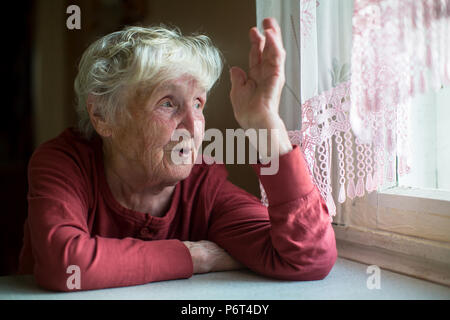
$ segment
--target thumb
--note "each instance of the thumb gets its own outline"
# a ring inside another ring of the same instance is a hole
[[[247,78],[245,71],[238,67],[232,67],[230,70],[230,78],[232,86],[232,88],[235,87],[241,87],[245,85]]]

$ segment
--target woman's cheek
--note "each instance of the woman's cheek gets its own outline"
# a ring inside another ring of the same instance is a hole
[[[134,159],[139,158],[140,151],[142,144],[141,138],[140,136],[140,132],[137,127],[131,126],[124,126],[122,125],[117,127],[114,131],[113,136],[113,142],[115,149],[124,154],[128,157]]]
[[[155,147],[158,145],[158,131],[155,125],[156,125],[155,121],[141,120],[140,123],[135,124],[139,129],[135,137],[135,141],[139,144],[140,153],[140,157],[145,161],[149,160],[156,149]]]
[[[148,125],[152,127],[152,131],[159,146],[164,146],[169,143],[170,143],[172,134],[176,127],[177,126],[173,116],[173,111],[166,111],[163,109],[155,109],[149,118]]]

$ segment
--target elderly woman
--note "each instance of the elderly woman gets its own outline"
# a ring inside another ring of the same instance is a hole
[[[254,27],[249,34],[251,45],[248,74],[235,66],[230,71],[232,86],[230,96],[235,117],[242,129],[275,129],[271,142],[279,152],[253,165],[267,193],[270,207],[263,206],[258,199],[228,181],[225,166],[187,161],[175,163],[173,153],[196,161],[204,132],[204,109],[208,93],[222,72],[221,55],[205,35],[182,36],[178,31],[160,27],[152,28],[130,27],[103,37],[91,45],[83,55],[75,83],[80,121],[79,129],[68,129],[36,150],[29,163],[29,213],[25,226],[24,244],[20,259],[20,273],[34,273],[37,283],[44,288],[61,291],[71,290],[67,280],[73,270],[79,270],[80,290],[135,285],[164,280],[187,278],[197,273],[236,269],[245,267],[265,276],[289,280],[313,280],[325,278],[333,266],[337,255],[334,235],[325,203],[311,180],[306,164],[298,146],[291,145],[284,125],[278,114],[280,96],[284,83],[285,53],[278,24],[272,19],[265,19],[263,35]],[[260,175],[261,168],[278,156],[279,170],[275,175]],[[179,130],[189,133],[190,140],[185,140],[181,149],[172,137]]]

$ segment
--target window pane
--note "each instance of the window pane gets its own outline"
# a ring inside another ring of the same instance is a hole
[[[411,172],[407,175],[398,178],[398,182],[399,186],[423,188],[428,189],[445,189],[450,190],[450,141],[449,137],[450,131],[450,88],[445,88],[435,92],[431,92],[424,94],[417,95],[411,102],[411,106],[409,118],[410,122],[411,152],[410,162]]]
[[[437,188],[450,190],[450,88],[446,88],[439,91],[436,96],[436,106],[437,104],[436,117],[437,143],[436,148],[437,170]]]

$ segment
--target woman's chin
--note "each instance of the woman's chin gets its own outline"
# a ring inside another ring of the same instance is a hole
[[[170,176],[170,180],[173,180],[175,183],[185,179],[189,176],[194,165],[190,164],[173,164],[167,169],[169,169],[168,176]]]
[[[190,174],[194,164],[194,161],[191,153],[183,157],[173,159],[169,157],[165,159],[165,174],[168,179],[176,183],[187,178]]]

